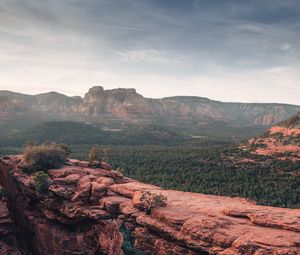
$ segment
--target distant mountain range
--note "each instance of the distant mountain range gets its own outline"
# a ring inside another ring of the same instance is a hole
[[[196,135],[209,135],[249,137],[281,121],[286,119],[300,111],[300,106],[294,105],[271,103],[267,104],[257,103],[225,103],[200,97],[180,96],[157,99],[146,98],[137,93],[135,89],[120,89],[104,90],[100,85],[90,89],[83,98],[77,96],[71,97],[55,92],[33,95],[28,95],[7,91],[0,91],[0,133],[4,134],[13,130],[20,131],[41,123],[51,121],[74,121],[87,123],[102,129],[120,129],[138,124],[150,124],[170,127]]]

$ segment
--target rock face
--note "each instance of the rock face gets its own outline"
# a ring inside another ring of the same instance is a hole
[[[16,230],[13,222],[10,217],[8,209],[6,203],[2,200],[0,198],[0,254],[19,255],[21,255],[21,251],[19,250],[17,240],[15,234]]]
[[[272,127],[263,135],[249,140],[243,147],[243,148],[251,150],[254,154],[263,155],[273,155],[277,156],[282,159],[300,160],[300,112],[286,121],[280,123]]]
[[[140,249],[144,254],[173,255],[185,254],[192,255],[210,254],[227,255],[295,255],[300,254],[300,210],[258,206],[254,202],[244,199],[197,194],[170,190],[163,190],[159,187],[143,183],[124,177],[118,171],[85,167],[84,162],[70,160],[67,165],[59,169],[48,171],[51,181],[48,193],[44,194],[36,192],[33,177],[24,173],[19,169],[21,156],[4,158],[0,160],[0,175],[8,196],[9,206],[16,224],[22,232],[18,240],[26,252],[30,251],[34,254],[51,254],[55,255],[70,254],[105,254],[114,255],[123,254],[122,245],[124,238],[121,229],[125,229],[131,233],[132,244],[136,249]],[[163,194],[167,199],[167,206],[153,209],[151,215],[146,215],[140,200],[142,191],[149,191],[153,194]]]
[[[145,98],[141,95],[137,93],[135,89],[120,89],[105,90],[100,85],[92,88],[85,94],[84,98],[78,97],[70,97],[54,92],[45,93],[32,96],[6,91],[0,91],[0,132],[2,126],[8,125],[12,121],[14,125],[11,125],[5,129],[15,128],[17,123],[25,127],[42,121],[59,120],[67,120],[100,123],[105,123],[110,125],[124,123],[130,124],[135,123],[145,123],[177,125],[181,127],[188,122],[188,128],[192,125],[198,129],[200,125],[204,129],[203,123],[207,123],[213,126],[221,123],[220,130],[226,125],[237,127],[257,126],[269,126],[288,118],[300,111],[300,106],[280,104],[261,104],[239,103],[226,103],[210,100],[206,98],[181,96],[158,99]],[[8,115],[9,118],[3,118]]]

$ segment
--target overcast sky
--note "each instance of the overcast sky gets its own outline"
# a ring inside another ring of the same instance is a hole
[[[138,92],[147,97],[162,97],[174,95],[186,95],[201,96],[224,101],[265,102],[280,102],[300,104],[300,0],[294,0],[68,0],[0,0],[0,89],[4,89],[33,94],[50,91],[56,91],[70,95],[83,95],[91,86],[100,85],[107,89],[119,87],[135,87]]]

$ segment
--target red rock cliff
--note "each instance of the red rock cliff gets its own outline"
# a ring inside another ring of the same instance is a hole
[[[20,157],[0,159],[0,176],[8,194],[9,208],[17,226],[23,232],[18,241],[24,249],[34,254],[49,254],[53,255],[72,254],[105,254],[114,255],[123,254],[122,248],[123,236],[120,231],[121,224],[131,231],[134,246],[142,250],[143,254],[174,255],[184,254],[193,255],[209,254],[230,255],[295,255],[300,254],[300,210],[258,206],[254,202],[239,198],[233,198],[198,194],[169,190],[163,190],[158,187],[138,182],[122,176],[119,172],[96,168],[89,168],[86,163],[73,160],[60,169],[48,171],[52,181],[48,194],[41,194],[36,192],[34,182],[31,176],[24,173],[19,169]],[[147,190],[153,193],[160,193],[167,197],[167,207],[153,209],[152,215],[146,215],[140,204],[140,195],[142,190]]]

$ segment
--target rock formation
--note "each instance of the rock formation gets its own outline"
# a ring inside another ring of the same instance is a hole
[[[279,158],[284,159],[300,160],[300,112],[289,119],[278,124],[270,128],[264,135],[251,139],[241,147],[245,149],[252,151],[252,153],[260,155],[278,156]]]
[[[97,124],[104,123],[108,126],[123,123],[129,124],[136,123],[148,123],[169,125],[189,128],[193,127],[197,129],[207,126],[218,126],[218,131],[222,131],[225,124],[235,128],[253,126],[269,126],[288,118],[300,110],[300,106],[281,104],[227,103],[211,100],[206,98],[182,96],[157,99],[146,98],[137,93],[135,89],[120,89],[104,90],[102,86],[97,86],[90,89],[83,98],[77,96],[71,97],[55,92],[45,93],[31,96],[7,91],[0,91],[0,129],[1,132],[1,126],[11,124],[5,130],[18,127],[30,127],[35,124],[51,120],[68,120],[86,122]],[[8,119],[1,116],[7,116],[9,111],[9,117]],[[208,125],[203,125],[203,123],[208,123]]]
[[[47,193],[38,193],[32,176],[21,171],[22,156],[12,156],[0,159],[0,177],[7,194],[9,208],[15,224],[21,232],[18,236],[18,242],[26,254],[49,254],[53,255],[72,254],[80,254],[84,255],[103,254],[114,255],[123,254],[122,246],[124,239],[124,229],[131,234],[132,244],[136,249],[140,249],[144,254],[175,255],[183,254],[194,255],[208,254],[229,255],[295,255],[300,254],[300,210],[259,206],[253,202],[245,199],[198,194],[171,190],[163,190],[159,187],[139,182],[123,176],[117,171],[89,167],[87,162],[75,160],[69,160],[66,165],[59,169],[48,170],[50,185]],[[145,213],[141,199],[141,191],[149,191],[153,194],[163,194],[167,199],[167,206],[153,209],[149,216]],[[1,208],[0,215],[8,215],[7,211],[3,212]],[[0,244],[2,226],[0,220]]]

